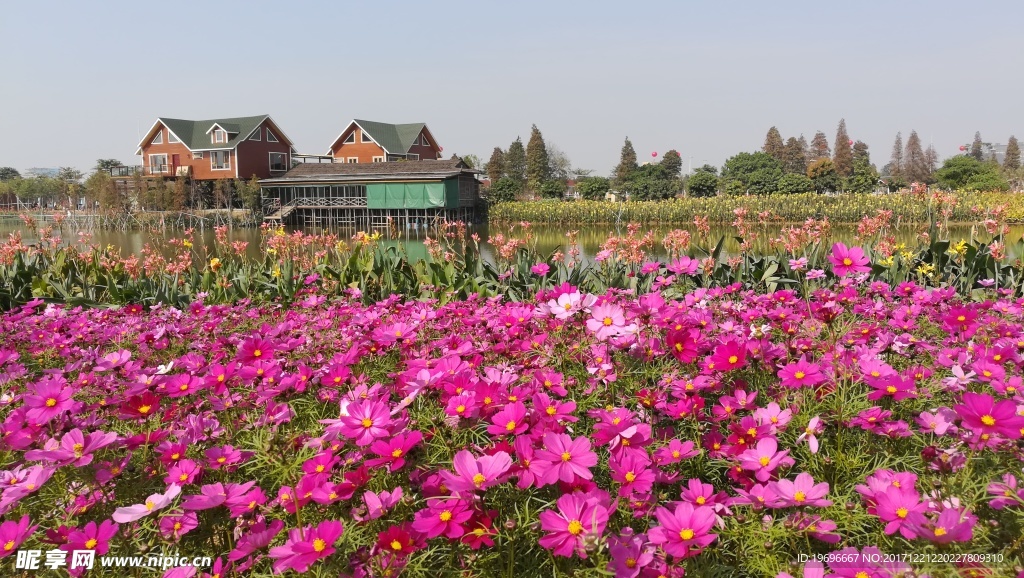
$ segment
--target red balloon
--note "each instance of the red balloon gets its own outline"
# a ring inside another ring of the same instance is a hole
[[[849,142],[850,145],[852,146],[854,144],[854,140],[851,139]]]
[[[658,155],[658,153],[656,152],[652,152],[651,155],[653,157],[657,157]]]
[[[443,151],[444,150],[442,146],[439,146],[438,149],[439,151]]]
[[[964,151],[968,148],[966,146],[962,145],[959,148],[960,151]]]

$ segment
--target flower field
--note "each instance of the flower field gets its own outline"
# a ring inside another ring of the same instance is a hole
[[[518,300],[478,296],[367,299],[356,286],[334,292],[314,278],[290,301],[207,303],[203,294],[178,307],[164,303],[88,309],[39,299],[14,305],[0,319],[0,464],[0,566],[11,576],[18,550],[94,549],[98,555],[166,551],[215,558],[212,568],[171,567],[166,578],[291,575],[330,576],[823,576],[1015,576],[1024,567],[1024,382],[1024,300],[1003,282],[957,287],[916,280],[885,283],[862,248],[837,245],[819,255],[820,271],[793,258],[801,282],[790,287],[735,283],[699,287],[700,261],[682,257],[667,266],[689,285],[663,282],[593,293],[567,282],[539,286]],[[640,275],[669,275],[665,264],[637,265]],[[608,250],[627,255],[643,246],[627,239]],[[531,273],[543,280],[553,268],[538,262]]]

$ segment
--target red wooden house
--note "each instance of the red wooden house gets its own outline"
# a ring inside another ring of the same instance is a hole
[[[334,162],[349,163],[361,163],[388,162],[402,160],[440,160],[443,148],[439,146],[430,131],[424,123],[401,124],[392,124],[362,120],[352,120],[331,145],[326,154],[334,158]]]
[[[141,141],[136,154],[142,156],[142,173],[147,176],[160,177],[186,177],[196,181],[236,178],[247,180],[253,177],[267,178],[285,173],[291,167],[294,150],[293,143],[268,114],[259,116],[198,120],[159,118]]]

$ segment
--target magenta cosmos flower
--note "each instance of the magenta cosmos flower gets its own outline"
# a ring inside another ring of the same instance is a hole
[[[728,371],[743,368],[746,364],[746,348],[744,344],[735,339],[729,339],[721,342],[707,360],[707,365],[708,369],[720,371]]]
[[[548,432],[543,438],[544,448],[536,452],[535,462],[541,471],[540,480],[543,485],[552,484],[559,480],[568,483],[574,483],[577,479],[590,480],[592,475],[589,469],[597,464],[598,460],[597,455],[591,449],[590,439],[585,436],[580,436],[574,440],[568,434],[557,434]]]
[[[562,495],[557,502],[558,511],[546,510],[540,514],[541,529],[549,533],[539,540],[540,545],[551,550],[556,556],[571,557],[574,551],[582,558],[587,558],[583,540],[589,535],[600,536],[604,532],[609,516],[608,510],[594,500],[588,501],[581,493],[577,493]]]
[[[529,425],[526,419],[527,411],[525,406],[522,401],[518,401],[507,405],[492,417],[492,425],[488,426],[487,431],[489,434],[497,436],[504,435],[518,435],[523,433],[528,429]]]
[[[181,491],[180,486],[171,484],[163,494],[154,494],[149,496],[143,504],[138,504],[130,506],[117,508],[111,517],[115,522],[122,523],[126,523],[134,521],[146,516],[169,505]]]
[[[767,481],[778,466],[784,464],[792,464],[793,460],[787,457],[790,450],[778,451],[778,444],[774,438],[767,437],[760,440],[755,447],[744,451],[740,456],[740,464],[743,470],[753,471],[757,480],[761,482]]]
[[[269,556],[275,559],[273,569],[275,573],[280,573],[291,568],[300,573],[306,572],[313,563],[329,556],[335,552],[334,545],[343,534],[343,526],[341,522],[328,520],[322,522],[314,528],[308,526],[303,533],[298,529],[290,529],[288,539],[284,545],[269,549]]]
[[[967,392],[963,396],[963,403],[955,406],[955,411],[961,416],[963,425],[980,435],[1000,434],[1011,439],[1019,439],[1024,429],[1024,417],[1018,416],[1016,404],[1013,400],[1006,399],[996,402],[991,395]]]
[[[388,440],[377,440],[371,446],[371,451],[381,457],[366,460],[366,466],[372,468],[388,464],[389,471],[393,472],[405,466],[405,458],[412,449],[422,441],[422,433],[415,430],[408,433],[399,434]]]
[[[463,524],[472,518],[473,512],[468,503],[460,499],[432,499],[427,508],[418,511],[412,524],[413,529],[424,534],[427,539],[443,535],[452,540],[461,537],[465,532]]]
[[[855,273],[869,272],[871,270],[869,265],[870,261],[861,247],[856,246],[852,247],[848,247],[842,243],[835,243],[832,247],[832,252],[828,258],[832,264],[834,273],[840,277]]]
[[[799,360],[793,363],[788,364],[777,372],[777,376],[781,379],[781,385],[788,388],[796,389],[804,387],[813,387],[822,383],[825,381],[825,377],[822,373],[819,365],[807,361],[804,355]]]
[[[811,474],[804,472],[798,475],[794,481],[784,479],[769,484],[769,489],[776,495],[772,505],[776,507],[797,507],[801,506],[820,507],[826,507],[832,504],[831,500],[824,499],[829,490],[829,484],[824,482],[815,484]]]
[[[625,325],[625,319],[623,310],[620,306],[610,303],[594,306],[591,312],[592,317],[586,321],[586,326],[588,330],[595,333],[598,340],[603,341],[620,334]]]
[[[60,548],[66,551],[83,550],[96,550],[96,555],[103,556],[109,551],[109,542],[117,533],[119,525],[109,520],[104,520],[98,527],[95,521],[89,523],[83,528],[74,530],[69,534],[67,543]]]
[[[921,501],[919,495],[913,487],[902,487],[890,486],[883,491],[875,493],[873,497],[876,503],[875,512],[883,522],[886,522],[885,533],[891,535],[898,531],[904,538],[911,540],[917,537],[916,529],[926,522],[924,515],[927,511],[927,504]]]
[[[388,435],[388,428],[391,424],[390,410],[387,404],[381,401],[368,399],[348,404],[346,408],[347,415],[340,416],[339,421],[341,425],[339,432],[346,437],[353,439],[358,446],[370,445],[374,440]]]
[[[14,553],[19,546],[33,533],[37,526],[30,526],[30,519],[28,515],[25,515],[17,522],[10,520],[3,522],[0,526],[0,558],[6,557]]]
[[[62,436],[59,446],[52,450],[33,450],[25,453],[25,458],[29,460],[39,460],[64,465],[71,464],[77,467],[88,465],[93,459],[93,453],[113,443],[117,438],[117,434],[112,432],[108,433],[100,431],[91,432],[85,436],[80,429],[75,428]]]
[[[453,462],[455,473],[442,470],[441,475],[446,487],[450,490],[456,492],[473,492],[479,490],[485,490],[499,483],[499,478],[509,470],[512,464],[511,458],[507,452],[499,451],[492,455],[486,455],[476,458],[467,450],[462,450],[455,455]]]
[[[73,404],[72,395],[72,390],[61,376],[56,377],[47,377],[34,384],[31,388],[32,393],[25,395],[24,402],[28,410],[25,415],[28,422],[36,424],[45,424],[66,411],[70,410]]]
[[[716,539],[717,535],[709,533],[715,521],[714,511],[709,506],[699,506],[695,508],[692,504],[685,502],[677,505],[673,512],[664,507],[658,507],[654,514],[660,525],[651,528],[648,533],[651,542],[659,545],[668,554],[681,558],[694,556]]]

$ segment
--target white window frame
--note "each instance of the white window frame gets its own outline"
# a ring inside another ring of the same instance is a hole
[[[269,128],[267,128],[266,131],[266,141],[269,142],[279,142],[279,140]]]
[[[347,163],[358,163],[359,161],[358,157],[347,157]]]
[[[156,145],[159,144],[163,144],[163,129],[160,129],[156,134],[150,144]]]
[[[211,161],[211,170],[216,171],[227,170],[231,170],[231,158],[229,148],[224,150],[211,151],[210,159]],[[223,161],[222,166],[218,167],[216,165],[216,160],[223,154]]]
[[[195,151],[197,152],[192,152],[192,158],[193,160],[202,159],[204,158],[204,153],[201,151]]]
[[[160,153],[158,154],[152,154],[148,155],[150,174],[168,173],[168,155],[165,153]],[[162,163],[154,163],[153,160],[158,157],[162,157],[163,161]],[[163,167],[159,170],[154,170],[154,166]]]
[[[258,130],[256,130],[252,135],[249,140],[252,141],[261,141],[262,133],[262,129]]]
[[[408,160],[420,160],[419,154],[411,153],[409,154],[408,155]]]
[[[346,138],[343,142],[343,144],[354,144],[355,142],[355,131],[352,131]]]
[[[177,144],[181,142],[180,139],[178,139],[174,133],[169,130],[168,131],[168,143],[173,144]]]
[[[385,162],[385,157],[383,156],[373,156],[372,158],[372,162],[375,163],[381,163]]]
[[[365,131],[361,131],[360,134],[360,143],[366,144],[367,143],[371,143],[375,142]]]
[[[271,171],[288,171],[288,157],[287,153],[277,152],[268,153],[269,158],[269,162],[268,166]],[[282,169],[274,169],[273,166],[274,165],[273,160],[274,155],[281,155],[283,159],[282,165],[285,167]]]
[[[227,132],[222,129],[214,129],[212,136],[212,142],[216,144],[219,143],[227,143]]]
[[[425,134],[421,134],[421,146],[430,146],[427,138]]]

